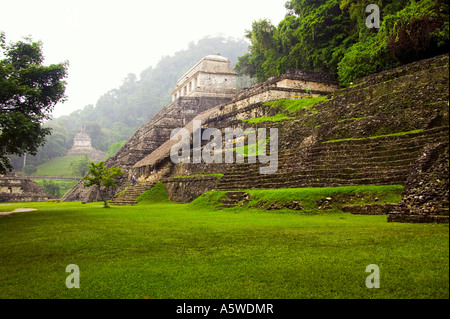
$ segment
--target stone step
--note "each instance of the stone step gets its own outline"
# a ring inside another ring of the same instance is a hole
[[[418,143],[409,143],[408,145],[392,143],[380,144],[370,144],[370,143],[359,145],[351,144],[349,140],[346,144],[337,145],[333,145],[333,147],[329,147],[328,144],[324,143],[305,149],[304,153],[314,155],[322,153],[336,155],[357,154],[365,154],[360,151],[369,152],[372,154],[381,156],[386,155],[395,155],[395,153],[407,153],[421,150],[424,146],[426,144],[434,141],[425,141]],[[281,153],[279,157],[281,158],[299,154],[301,147],[293,147]],[[446,138],[441,138],[436,142],[445,142]]]
[[[358,182],[352,181],[341,181],[337,180],[315,181],[289,182],[290,181],[283,182],[254,184],[256,183],[231,183],[227,184],[217,185],[215,189],[218,190],[233,190],[260,189],[292,188],[315,187],[334,187],[349,186],[372,185],[396,185],[404,183],[404,180],[392,179],[388,179],[384,180],[366,180]]]
[[[344,174],[348,175],[363,174],[387,174],[394,173],[398,171],[408,172],[411,168],[412,162],[407,164],[386,166],[387,165],[369,165],[369,164],[365,166],[356,164],[351,166],[331,165],[322,165],[308,166],[299,164],[299,166],[293,165],[279,165],[276,174],[296,174],[300,175],[329,174]],[[231,173],[224,176],[239,176],[239,174],[231,174]]]
[[[111,205],[119,206],[130,205],[130,206],[132,205],[136,205],[137,203],[137,201],[135,200],[115,200],[114,202],[110,202]]]
[[[313,187],[329,187],[346,186],[369,185],[384,185],[403,184],[405,181],[405,176],[400,177],[380,178],[373,179],[369,178],[356,180],[345,180],[334,178],[313,179],[293,180],[281,180],[276,182],[268,180],[264,182],[251,181],[247,182],[241,181],[237,181],[230,183],[221,183],[216,186],[215,190],[230,190],[261,189],[290,188]]]
[[[353,149],[357,146],[366,150],[375,148],[376,149],[385,147],[392,148],[419,147],[434,140],[439,141],[444,141],[448,140],[448,127],[444,127],[430,133],[416,133],[372,139],[354,140],[349,140],[330,143],[319,143],[307,149],[312,153],[326,151],[326,152],[341,151],[347,149]],[[295,147],[290,147],[290,149],[295,149]]]
[[[293,178],[303,178],[308,177],[312,178],[324,176],[343,176],[343,178],[348,178],[352,179],[362,177],[386,175],[390,176],[407,174],[410,170],[410,165],[406,166],[388,167],[349,168],[315,168],[297,169],[296,171],[288,172],[284,172],[282,168],[278,169],[277,173],[268,175],[259,174],[259,171],[255,172],[252,174],[247,171],[247,174],[234,172],[225,174],[221,179],[219,183],[226,182],[230,180],[237,180],[246,181],[244,180],[255,181],[260,179]]]
[[[227,192],[226,197],[221,200],[221,203],[224,205],[221,207],[225,208],[236,207],[234,206],[242,205],[250,201],[250,196],[248,193],[244,192]]]
[[[385,215],[397,209],[398,205],[397,203],[389,203],[385,204],[379,204],[357,205],[346,205],[341,207],[342,211],[353,214],[368,215]]]
[[[139,196],[144,192],[152,188],[155,184],[156,183],[150,182],[141,182],[143,183],[138,183],[134,186],[130,185],[122,192],[115,196],[110,202],[111,205],[133,205],[137,204],[136,198]]]
[[[279,162],[278,165],[279,168],[292,168],[292,171],[313,170],[325,169],[328,170],[343,170],[347,169],[352,170],[360,170],[385,169],[394,168],[409,167],[413,163],[414,163],[417,157],[412,158],[408,158],[400,160],[373,162],[367,161],[353,161],[351,160],[346,162],[344,161],[330,161],[328,162],[318,159],[315,161],[304,161],[298,160],[287,163]],[[236,170],[228,173],[241,173],[245,171],[249,171],[251,169],[236,168]],[[262,165],[259,163],[258,168]]]
[[[230,199],[241,198],[246,196],[248,194],[245,192],[229,192],[225,195]]]
[[[420,223],[449,223],[449,216],[441,215],[425,215],[409,214],[405,214],[396,212],[392,212],[387,215],[388,216],[387,218],[388,222],[397,222]]]
[[[364,154],[369,154],[373,157],[381,158],[392,157],[399,157],[403,154],[418,153],[423,148],[423,144],[415,147],[399,148],[393,147],[371,150],[359,148],[332,150],[321,149],[319,150],[313,150],[307,149],[305,150],[299,149],[295,151],[284,152],[279,154],[278,158],[280,160],[298,157],[301,156],[310,156],[314,157],[319,156],[326,157],[324,156],[345,158],[351,156],[356,156],[361,158],[368,157],[368,156]]]
[[[336,171],[347,171],[348,173],[378,171],[377,172],[393,169],[399,170],[401,169],[408,170],[417,158],[418,154],[401,154],[398,159],[392,160],[385,158],[370,158],[370,153],[368,158],[364,158],[362,159],[351,157],[345,159],[333,158],[326,160],[322,158],[311,158],[311,160],[304,160],[296,158],[291,158],[288,162],[281,160],[278,163],[278,171],[287,173],[291,171],[296,172],[323,171],[331,172]],[[230,176],[251,175],[255,175],[259,174],[259,170],[262,165],[259,162],[254,164],[234,164],[225,175],[224,177]]]
[[[296,153],[279,155],[278,158],[279,163],[291,163],[292,161],[299,162],[306,162],[311,161],[316,164],[318,161],[325,162],[340,162],[344,161],[347,163],[355,162],[360,163],[362,159],[366,163],[374,163],[383,162],[387,163],[399,161],[415,160],[422,148],[421,147],[414,150],[410,150],[407,152],[401,152],[396,149],[391,150],[389,153],[381,154],[370,152],[364,152],[360,150],[344,154],[329,154],[325,152],[322,154],[318,154],[314,155],[308,152],[302,153]],[[234,169],[239,168],[246,169],[251,166],[256,164],[261,165],[257,159],[255,163],[234,163],[232,167]]]

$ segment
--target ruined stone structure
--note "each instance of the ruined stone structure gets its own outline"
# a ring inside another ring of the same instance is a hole
[[[91,143],[91,139],[89,135],[85,132],[84,125],[80,132],[75,135],[72,148],[68,151],[67,155],[80,155],[87,154],[92,161],[97,162],[102,160],[106,155],[102,152],[93,148]]]
[[[52,196],[47,194],[39,185],[28,177],[18,176],[14,173],[10,173],[6,175],[0,175],[0,202],[13,202],[46,201],[49,199],[53,198]]]
[[[393,222],[397,221],[416,222],[448,222],[449,212],[449,189],[448,185],[449,179],[449,145],[448,140],[436,141],[427,145],[423,148],[412,169],[405,184],[405,189],[403,192],[403,198],[399,205],[388,212],[388,220]]]
[[[209,123],[214,123],[216,128],[223,128],[225,124],[229,124],[229,127],[238,125],[243,127],[245,123],[241,120],[267,115],[267,111],[260,107],[263,102],[280,99],[296,99],[322,96],[336,91],[339,87],[335,78],[327,74],[312,72],[296,71],[298,72],[291,71],[280,77],[273,77],[267,82],[256,84],[251,88],[242,90],[228,103],[221,104],[197,115],[193,120],[200,120],[206,125]],[[170,161],[169,157],[171,147],[177,142],[168,140],[165,143],[144,158],[133,165],[131,173],[136,176],[142,181],[155,178],[150,173],[161,163],[167,163],[170,167]],[[193,133],[193,121],[184,126],[189,132]],[[230,123],[225,119],[232,118],[236,123]],[[159,165],[159,171],[165,165]],[[202,189],[205,187],[198,187],[195,189]]]
[[[184,96],[195,97],[219,97],[232,98],[236,92],[236,74],[233,70],[229,60],[228,59],[217,54],[212,54],[205,57],[181,77],[177,82],[176,87],[172,93],[172,101]]]
[[[340,89],[335,78],[327,74],[299,71],[292,71],[236,93],[233,98],[193,96],[200,93],[199,82],[193,81],[197,66],[180,79],[178,87],[174,90],[174,101],[138,130],[109,164],[127,169],[127,179],[133,174],[139,178],[140,192],[151,187],[158,180],[163,182],[172,201],[183,203],[189,202],[208,190],[236,191],[295,187],[323,187],[365,185],[405,185],[404,198],[400,204],[369,208],[377,213],[389,214],[388,221],[419,221],[448,222],[448,185],[448,146],[449,56],[443,55],[365,77],[358,80],[348,88]],[[225,128],[279,128],[278,169],[275,174],[264,175],[259,173],[260,163],[253,164],[247,156],[245,163],[235,164],[173,164],[168,156],[175,142],[169,139],[172,128],[183,127],[193,133],[193,119],[202,120],[202,129],[216,128],[224,132]],[[298,109],[292,117],[282,120],[251,123],[249,119],[269,117],[286,111],[264,102],[277,100],[304,99],[321,96],[328,96],[312,108]],[[131,187],[111,201],[115,204],[132,204],[137,195]],[[66,198],[70,200],[79,200],[82,196],[78,188],[78,195]],[[128,184],[125,179],[118,191],[124,190]],[[87,199],[94,200],[95,196],[85,195]],[[187,84],[186,95],[182,95]]]

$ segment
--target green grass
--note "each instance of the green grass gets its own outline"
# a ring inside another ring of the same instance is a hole
[[[343,141],[354,140],[374,139],[383,137],[392,136],[399,136],[409,134],[418,133],[423,132],[423,129],[418,129],[409,131],[403,132],[399,132],[381,135],[373,136],[358,138],[348,138],[332,140],[323,141],[322,143],[330,143]]]
[[[0,211],[9,211],[19,207],[38,208],[35,212],[19,213],[0,218],[0,298],[262,298],[449,298],[449,225],[388,223],[385,216],[352,215],[341,212],[315,214],[287,213],[281,214],[258,210],[212,210],[204,199],[190,204],[175,204],[168,202],[162,187],[156,187],[153,192],[162,198],[152,202],[143,199],[137,206],[102,208],[102,203],[28,203],[0,204]],[[65,287],[66,267],[71,263],[80,267],[80,289],[69,289]],[[368,289],[365,285],[368,264],[377,264],[380,269],[380,289]],[[325,195],[337,196],[350,191],[330,189],[304,191],[303,197],[312,201]],[[299,193],[291,190],[282,195],[281,191],[273,199],[288,196],[298,199]],[[220,191],[203,195],[220,199]]]
[[[70,169],[70,163],[79,159],[82,158],[82,155],[68,155],[54,158],[47,162],[38,166],[36,172],[31,175],[53,176],[66,177],[77,177]]]
[[[324,96],[320,97],[297,99],[288,100],[290,99],[280,100],[265,102],[264,105],[281,109],[281,110],[285,110],[294,115],[298,110],[302,109],[309,110],[314,113],[318,111],[313,108],[316,104],[322,101],[326,101],[328,99]]]
[[[299,201],[304,208],[300,213],[311,214],[325,213],[317,209],[322,200],[329,198],[333,208],[330,212],[335,212],[340,209],[342,205],[361,205],[379,203],[398,203],[401,199],[401,193],[404,188],[402,185],[383,185],[379,186],[367,185],[362,186],[353,186],[320,188],[298,188],[276,189],[265,190],[255,189],[245,191],[250,194],[251,201],[239,209],[258,209],[262,200],[267,205],[274,202],[283,203],[295,201]],[[208,208],[220,208],[220,202],[228,191],[210,191],[197,198],[190,205]],[[283,213],[290,210],[281,210]],[[230,210],[236,210],[236,208],[230,208]]]
[[[271,139],[270,135],[265,141],[263,140],[259,140],[255,143],[244,145],[245,146],[235,147],[233,150],[238,154],[245,156],[254,156],[258,155],[267,154],[267,153],[266,149],[269,144],[270,147],[270,137]]]
[[[150,189],[146,191],[139,196],[138,196],[136,200],[140,203],[142,204],[147,203],[147,204],[156,203],[169,203],[168,195],[166,190],[162,182],[159,182],[156,184]]]
[[[273,116],[261,117],[249,119],[243,119],[242,121],[250,123],[255,123],[272,122],[278,122],[282,120],[288,119],[292,119],[293,117],[286,116],[286,115],[282,113],[279,113]]]

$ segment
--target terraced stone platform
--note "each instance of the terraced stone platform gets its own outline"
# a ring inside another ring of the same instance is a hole
[[[220,190],[240,190],[258,188],[326,187],[364,185],[383,185],[404,184],[415,161],[427,143],[436,142],[448,142],[447,127],[440,127],[420,132],[395,136],[390,136],[360,140],[348,140],[329,143],[318,142],[308,149],[296,148],[287,149],[279,155],[279,168],[276,174],[268,175],[259,174],[260,164],[234,164],[230,169],[220,180],[215,189]]]

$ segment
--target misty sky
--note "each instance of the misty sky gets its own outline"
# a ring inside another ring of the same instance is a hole
[[[207,35],[243,38],[246,30],[251,29],[252,22],[264,18],[270,19],[275,26],[282,20],[286,12],[284,5],[286,0],[156,0],[89,0],[15,0],[2,2],[0,9],[0,31],[6,32],[6,42],[15,42],[30,34],[35,41],[42,40],[46,65],[66,61],[70,62],[66,93],[68,101],[57,106],[52,114],[56,117],[68,114],[89,104],[95,105],[101,95],[114,88],[118,88],[128,73],[134,73],[139,77],[140,72],[150,66],[154,67],[161,58],[187,48],[189,42],[197,41]]]

